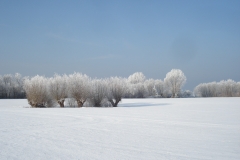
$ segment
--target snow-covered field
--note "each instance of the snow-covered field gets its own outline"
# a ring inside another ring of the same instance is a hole
[[[125,99],[121,102],[120,107],[112,108],[28,108],[27,100],[0,100],[0,159],[87,159],[107,159],[111,160],[118,159],[141,159],[145,160],[164,159],[174,159],[178,160],[185,159],[192,160],[196,159],[231,160],[240,160],[240,98],[193,98],[191,99]]]

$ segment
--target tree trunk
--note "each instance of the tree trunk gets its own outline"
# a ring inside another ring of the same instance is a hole
[[[120,101],[121,100],[115,100],[115,103],[111,98],[109,101],[112,105],[113,107],[117,107],[117,106]]]
[[[109,103],[110,102],[113,107],[114,105],[114,103],[112,99],[109,99]]]
[[[58,103],[62,109],[64,106],[64,100],[59,100]]]
[[[77,103],[79,108],[83,106],[84,102],[83,100],[83,102],[79,100],[77,100]]]
[[[176,98],[176,96],[175,92],[172,91],[172,95],[171,98]]]

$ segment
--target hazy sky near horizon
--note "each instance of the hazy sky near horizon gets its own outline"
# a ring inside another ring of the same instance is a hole
[[[83,73],[93,77],[103,78],[113,76],[118,76],[127,77],[135,72],[143,72],[147,78],[164,79],[166,74],[172,69],[181,69],[185,74],[187,78],[187,82],[184,88],[192,90],[199,83],[232,79],[240,82],[240,0],[168,0],[164,1],[158,0],[111,0],[107,1],[89,0],[63,1],[59,0],[43,1],[18,1],[0,0],[0,74],[13,74],[17,72],[25,76],[41,75],[52,76],[54,73],[65,74],[73,73],[74,71]]]

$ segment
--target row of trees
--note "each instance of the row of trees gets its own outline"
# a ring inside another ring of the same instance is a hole
[[[146,78],[141,72],[133,73],[135,74],[129,76],[127,80],[128,84],[128,85],[125,96],[127,98],[136,98],[155,97],[159,97],[168,98],[172,97],[173,98],[186,96],[185,92],[180,91],[182,88],[186,81],[186,77],[182,71],[178,69],[174,69],[167,73],[165,78],[163,82],[161,79],[146,79]],[[186,92],[190,92],[191,91],[186,91]]]
[[[166,75],[164,81],[160,80],[148,79],[140,72],[137,72],[127,78],[115,77],[108,78],[104,79],[92,79],[86,75],[80,73],[76,73],[69,75],[56,75],[52,78],[48,78],[41,76],[37,76],[30,78],[25,78],[24,83],[24,89],[26,93],[29,104],[33,107],[50,107],[55,105],[53,104],[57,104],[61,107],[64,107],[64,103],[67,97],[69,106],[70,105],[81,107],[87,104],[91,106],[101,107],[102,106],[111,106],[116,107],[122,98],[134,98],[157,97],[170,97],[189,96],[190,91],[185,93],[181,93],[181,89],[186,81],[186,77],[181,70],[174,69]]]
[[[228,80],[223,80],[219,82],[203,83],[202,83],[195,87],[194,92],[195,96],[200,97],[239,97],[240,95],[240,82],[236,82],[230,79]]]
[[[64,103],[67,97],[71,99],[68,101],[74,100],[73,105],[77,104],[78,107],[82,107],[86,102],[93,106],[100,107],[105,105],[109,102],[115,108],[121,100],[124,95],[126,88],[126,84],[124,79],[116,77],[112,78],[104,79],[92,79],[86,75],[79,73],[75,73],[68,76],[63,74],[63,76],[57,75],[51,78],[46,78],[42,76],[37,76],[24,80],[24,88],[26,92],[29,104],[33,107],[50,107],[54,106],[54,104],[58,103],[60,107],[64,107]]]
[[[24,78],[18,73],[14,74],[16,75],[7,74],[2,76],[0,74],[0,98],[24,98],[26,97],[25,92],[23,88],[23,84]]]
[[[64,107],[66,98],[68,106],[76,106],[80,107],[84,105],[101,107],[99,106],[112,106],[116,107],[122,98],[135,98],[158,97],[168,98],[183,97],[190,97],[194,96],[201,97],[227,97],[240,96],[240,82],[236,82],[232,80],[199,84],[194,90],[194,94],[189,90],[182,92],[181,89],[186,81],[186,77],[182,71],[177,69],[173,69],[168,73],[163,81],[159,79],[146,79],[143,73],[137,72],[127,78],[115,77],[104,79],[92,79],[86,75],[80,73],[76,73],[69,75],[55,75],[54,77],[48,78],[38,75],[31,78],[27,77],[23,77],[19,74],[12,75],[8,74],[3,76],[0,75],[0,98],[27,98],[31,107],[50,107],[57,104],[61,107]]]

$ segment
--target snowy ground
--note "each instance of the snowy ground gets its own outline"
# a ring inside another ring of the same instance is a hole
[[[240,98],[193,98],[191,99],[124,99],[118,108],[45,108],[47,109],[26,108],[28,105],[26,100],[0,100],[0,159],[70,159],[122,159],[150,160],[159,159],[174,159],[178,160],[185,159],[192,160],[196,159],[231,160],[240,160]]]

